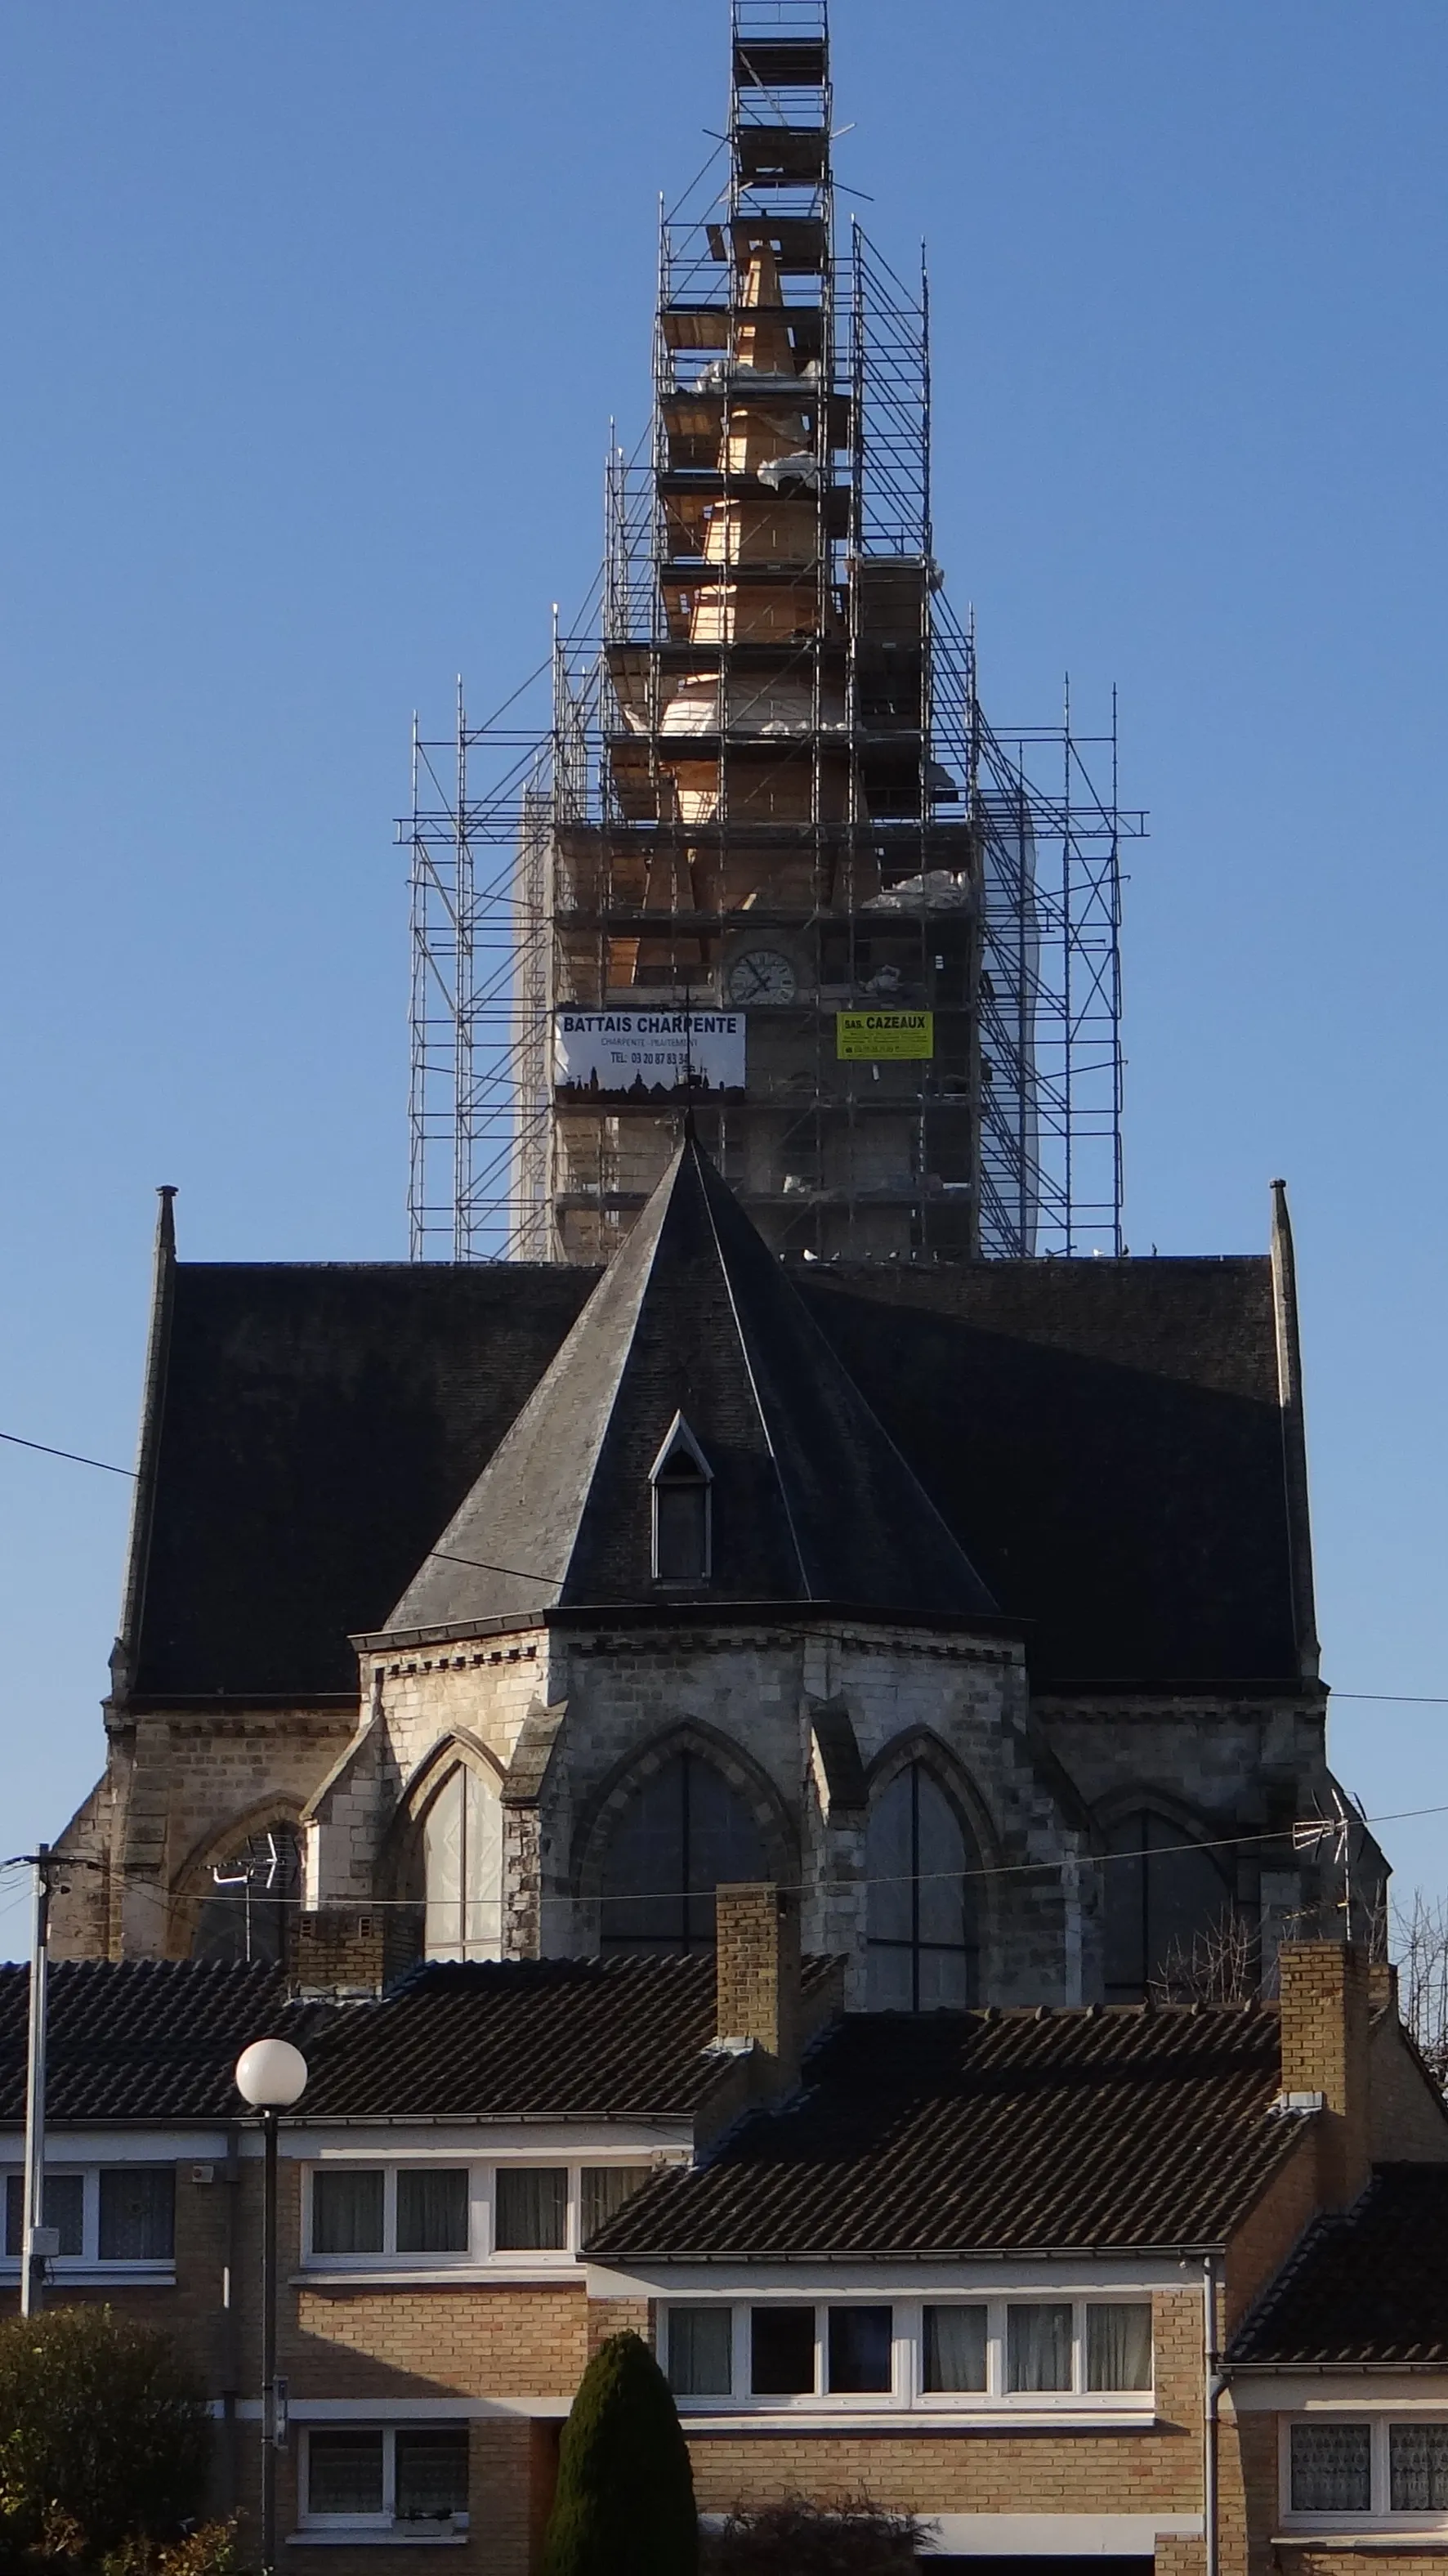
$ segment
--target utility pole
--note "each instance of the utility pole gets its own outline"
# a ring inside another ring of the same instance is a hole
[[[46,2025],[50,1888],[50,1872],[56,1857],[43,1842],[29,1858],[34,1872],[30,1975],[21,2284],[21,2312],[25,2317],[38,2313],[43,2304],[46,2260],[58,2250],[58,2237],[44,2225]]]

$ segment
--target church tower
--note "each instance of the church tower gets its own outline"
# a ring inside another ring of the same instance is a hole
[[[639,466],[614,458],[598,815],[557,814],[548,874],[557,1033],[546,1239],[555,1258],[605,1257],[633,1221],[675,1146],[679,1093],[693,1100],[702,1138],[774,1247],[823,1255],[967,1254],[979,1248],[979,866],[965,762],[935,756],[935,697],[966,687],[959,636],[937,644],[927,485],[914,444],[925,436],[923,308],[899,300],[898,326],[910,343],[897,444],[910,500],[887,531],[870,514],[879,473],[863,334],[868,271],[863,242],[838,259],[831,168],[832,95],[823,0],[781,11],[735,0],[725,186],[705,211],[662,223],[652,452]]]
[[[610,448],[600,614],[554,636],[551,722],[530,736],[516,706],[474,728],[459,703],[456,744],[415,743],[412,1252],[587,1264],[611,1257],[665,1170],[691,1106],[700,1140],[771,1246],[784,1255],[918,1262],[1120,1249],[1119,838],[1139,825],[1116,805],[1114,729],[1095,742],[1066,722],[1000,736],[979,705],[973,640],[950,606],[933,549],[929,300],[924,272],[907,285],[834,200],[834,109],[826,0],[732,0],[727,132],[701,181],[661,220],[650,427],[636,449]]]

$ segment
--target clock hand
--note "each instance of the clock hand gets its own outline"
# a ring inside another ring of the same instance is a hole
[[[746,957],[742,962],[753,978],[752,992],[756,994],[768,991],[768,982],[763,970],[754,959]]]

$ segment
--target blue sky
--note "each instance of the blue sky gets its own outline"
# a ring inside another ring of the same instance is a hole
[[[0,1427],[125,1463],[133,1453],[156,1183],[176,1182],[183,1256],[373,1258],[405,1251],[406,893],[390,821],[405,801],[410,710],[445,728],[455,672],[481,712],[541,657],[551,601],[580,599],[595,567],[606,425],[638,426],[646,400],[657,193],[690,179],[723,115],[725,0],[223,0],[10,0],[0,83],[0,223],[6,379],[0,402],[5,1006],[0,1021],[6,1257],[0,1277]],[[1343,1692],[1448,1695],[1444,1642],[1443,1099],[1445,544],[1448,18],[1435,0],[835,0],[839,167],[882,246],[903,262],[929,237],[936,330],[936,540],[957,602],[976,604],[986,699],[1002,722],[1055,712],[1065,669],[1087,719],[1121,687],[1125,797],[1152,810],[1127,893],[1127,1239],[1137,1251],[1253,1250],[1265,1244],[1271,1174],[1287,1174],[1298,1233],[1325,1670]],[[124,1480],[0,1449],[0,1565],[6,1650],[4,1849],[56,1830],[102,1766],[99,1702],[120,1583]],[[1333,1718],[1336,1763],[1373,1813],[1448,1805],[1448,1709],[1342,1697]],[[1445,1886],[1443,1815],[1383,1828],[1403,1881]]]

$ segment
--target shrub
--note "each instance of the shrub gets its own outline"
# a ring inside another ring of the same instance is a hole
[[[794,2498],[758,2508],[737,2505],[720,2532],[711,2537],[706,2554],[707,2576],[902,2576],[915,2569],[923,2525],[913,2516],[889,2512],[866,2498],[847,2499],[828,2505]]]
[[[59,2307],[35,2317],[0,2320],[0,2558],[14,2565],[36,2550],[59,2562],[98,2559],[127,2542],[175,2537],[202,2506],[211,2441],[209,2413],[164,2332],[119,2320],[105,2308]]]
[[[688,2453],[669,2388],[651,2353],[635,2333],[623,2333],[605,2340],[584,2373],[562,2436],[557,2487],[544,2549],[544,2576],[695,2576],[698,2562],[697,2519]]]

